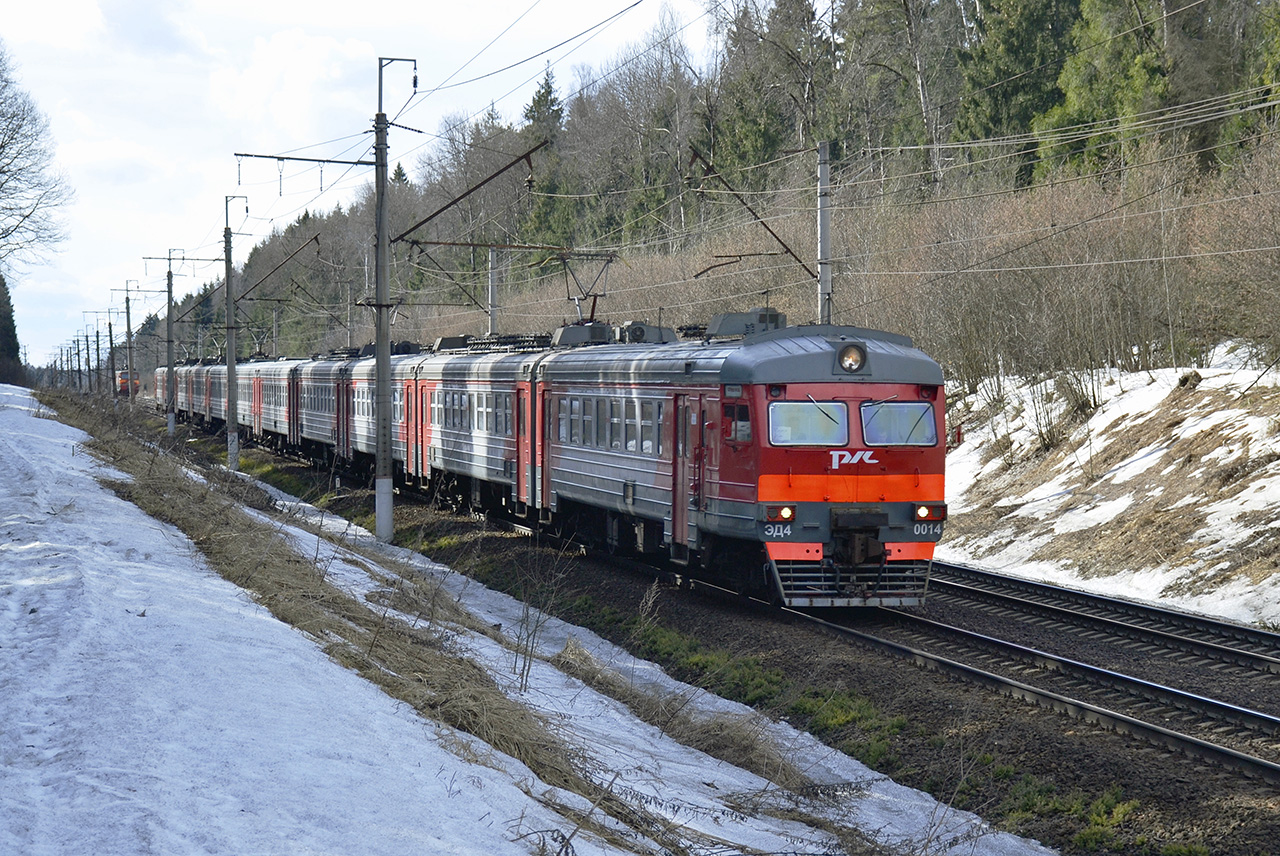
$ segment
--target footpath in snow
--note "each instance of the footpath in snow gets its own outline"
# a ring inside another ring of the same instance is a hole
[[[237,854],[524,854],[571,840],[565,854],[658,852],[641,832],[615,824],[628,849],[608,845],[547,806],[552,802],[592,811],[586,800],[542,784],[519,762],[416,714],[324,655],[313,640],[275,619],[241,590],[212,573],[185,535],[150,518],[97,483],[106,470],[79,447],[83,434],[46,417],[25,390],[0,385],[0,721],[0,854]],[[839,853],[828,832],[771,816],[768,810],[792,807],[853,827],[905,854],[1045,855],[1037,844],[990,830],[974,817],[944,807],[783,726],[773,726],[793,762],[826,788],[822,800],[787,795],[758,777],[674,743],[615,703],[538,660],[523,691],[512,673],[510,652],[490,638],[458,631],[460,641],[509,693],[553,720],[598,780],[664,818],[693,853]],[[634,660],[586,631],[551,620],[539,636],[544,656],[558,652],[571,637],[630,679],[688,693],[711,710],[739,709],[674,683],[650,664]],[[485,621],[517,628],[524,607],[404,551],[395,552],[455,587],[454,594]],[[299,528],[288,533],[306,556],[320,555],[344,587],[357,594],[373,589],[366,563]],[[747,802],[762,807],[758,814],[740,810]]]

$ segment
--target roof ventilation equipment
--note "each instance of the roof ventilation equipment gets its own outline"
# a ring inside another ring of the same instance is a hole
[[[609,325],[598,322],[588,322],[588,323],[568,325],[557,329],[553,334],[551,343],[552,347],[563,347],[593,344],[605,344],[613,341],[613,330]]]
[[[468,335],[457,336],[441,337],[436,339],[432,347],[433,352],[460,350],[467,349],[472,337]]]
[[[638,343],[666,343],[676,341],[676,332],[671,328],[658,326],[638,321],[630,321],[615,329],[614,334],[617,342]]]
[[[786,315],[774,309],[766,308],[755,308],[747,312],[718,314],[713,317],[707,329],[707,338],[744,337],[771,330],[779,329],[786,326]]]

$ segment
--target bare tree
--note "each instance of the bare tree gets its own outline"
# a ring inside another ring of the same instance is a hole
[[[20,260],[33,261],[63,238],[63,229],[56,216],[59,208],[70,201],[72,194],[62,175],[53,168],[53,151],[47,118],[39,111],[30,96],[16,83],[6,51],[0,42],[0,264]]]

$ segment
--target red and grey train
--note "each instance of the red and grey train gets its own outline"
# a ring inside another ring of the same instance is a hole
[[[392,446],[396,478],[403,484],[449,491],[478,507],[493,507],[594,540],[612,551],[663,554],[696,576],[795,607],[913,605],[924,600],[933,554],[944,525],[944,393],[941,367],[902,335],[846,326],[788,326],[776,311],[719,315],[697,341],[678,341],[670,329],[635,323],[616,328],[600,324],[565,326],[547,341],[441,339],[428,352],[393,356]],[[250,441],[372,470],[375,441],[374,359],[350,354],[303,360],[253,361],[238,366],[238,422]],[[176,369],[177,416],[219,428],[226,419],[225,365],[191,365]],[[156,400],[164,402],[167,369],[156,375]]]

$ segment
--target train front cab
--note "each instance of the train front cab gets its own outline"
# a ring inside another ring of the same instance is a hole
[[[754,532],[751,537],[763,546],[765,585],[778,600],[791,607],[918,605],[925,599],[935,543],[940,539],[946,515],[944,487],[945,441],[943,390],[941,368],[902,337],[845,327],[792,348],[784,373],[745,352],[746,368],[733,369],[725,379],[744,382],[724,384],[722,492],[736,482],[754,486]],[[865,334],[855,342],[848,333]]]
[[[914,605],[924,601],[935,544],[941,534],[945,515],[940,387],[910,384],[876,385],[873,391],[843,389],[833,397],[830,385],[791,384],[765,386],[759,399],[768,434],[761,446],[757,524],[779,596],[791,607]]]

